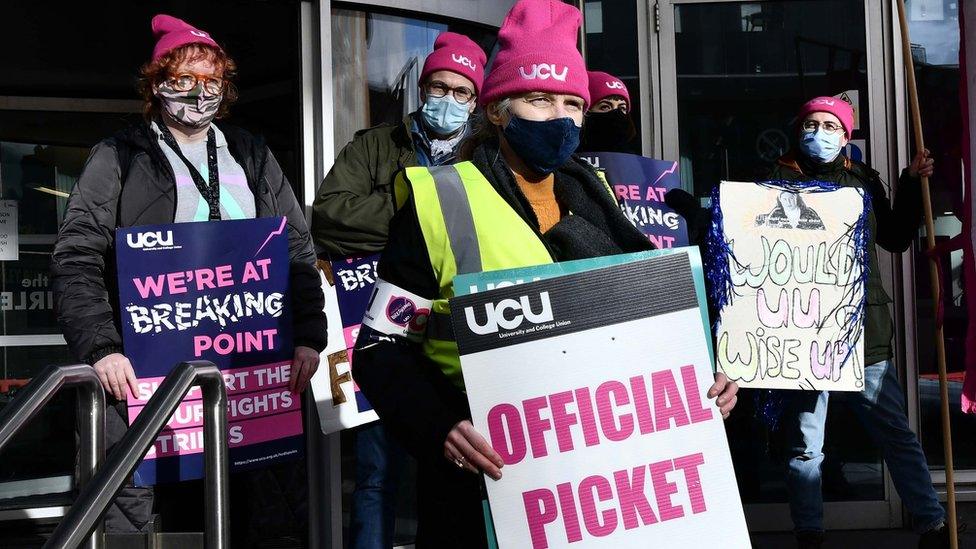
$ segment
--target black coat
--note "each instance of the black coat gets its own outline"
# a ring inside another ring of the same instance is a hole
[[[444,441],[455,424],[470,417],[465,393],[422,353],[420,345],[375,331],[363,324],[356,344],[353,376],[382,420],[385,430],[418,460],[418,547],[486,547],[486,536],[479,492],[480,477],[461,471],[443,456]],[[556,171],[554,189],[558,203],[574,215],[567,215],[545,233],[541,233],[535,213],[519,187],[499,150],[497,141],[491,140],[473,150],[472,162],[502,198],[537,234],[554,260],[561,261],[648,250],[654,246],[624,216],[614,198],[591,166],[573,157]],[[431,301],[439,296],[439,287],[419,223],[415,205],[411,197],[390,221],[389,240],[378,266],[378,278]],[[450,509],[452,519],[443,521],[444,509]]]
[[[458,421],[470,417],[465,396],[461,389],[449,380],[436,365],[421,353],[420,346],[373,333],[365,324],[358,338],[353,376],[383,421],[386,429],[420,460],[442,461],[441,448],[448,433]],[[648,239],[633,226],[621,212],[617,203],[590,165],[574,157],[557,170],[554,189],[557,199],[574,215],[568,215],[544,234],[539,233],[539,225],[531,206],[519,188],[495,141],[490,141],[475,149],[472,161],[502,198],[535,230],[555,262],[642,251],[654,248]],[[419,223],[412,196],[394,216],[390,224],[390,239],[378,265],[378,278],[423,298],[435,300],[440,291]]]
[[[175,176],[151,128],[144,123],[124,130],[96,145],[92,150],[79,180],[70,194],[65,215],[52,256],[51,268],[58,320],[70,350],[76,359],[92,364],[106,355],[122,351],[115,252],[115,230],[121,227],[173,223],[176,209]],[[221,125],[230,153],[242,167],[255,200],[257,217],[287,217],[290,266],[290,288],[294,329],[294,344],[324,350],[327,338],[324,299],[315,265],[315,257],[303,211],[279,165],[263,140],[237,128]]]

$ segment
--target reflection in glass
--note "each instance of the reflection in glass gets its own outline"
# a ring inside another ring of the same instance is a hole
[[[907,9],[926,148],[931,149],[935,162],[935,171],[930,184],[937,244],[960,234],[963,193],[961,161],[962,134],[959,95],[959,3],[909,0]],[[960,469],[976,469],[976,438],[970,435],[976,431],[976,416],[962,414],[960,400],[964,362],[964,347],[968,317],[962,269],[962,251],[941,256],[943,325],[949,376],[949,405],[955,468]],[[922,252],[927,246],[923,228],[915,247],[915,307],[918,378],[919,434],[931,469],[942,469],[945,463],[942,437],[940,397],[934,341],[936,303],[931,294],[928,257]]]
[[[867,132],[868,92],[865,45],[865,23],[863,9],[845,0],[680,5],[675,8],[677,89],[682,182],[699,197],[707,196],[718,180],[750,180],[760,175],[795,143],[794,116],[798,107],[810,97],[855,92],[859,101],[860,120],[853,137],[857,150],[847,151],[863,161],[870,140]]]

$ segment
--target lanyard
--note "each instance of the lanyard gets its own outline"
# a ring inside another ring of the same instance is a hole
[[[162,123],[158,123],[164,141],[185,164],[193,181],[201,195],[207,202],[209,209],[209,221],[221,220],[220,209],[220,191],[215,132],[212,126],[208,131],[207,140],[208,173],[209,183],[204,181],[202,176],[199,172],[185,156],[168,127]]]

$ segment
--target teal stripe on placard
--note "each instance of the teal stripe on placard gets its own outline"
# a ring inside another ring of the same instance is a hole
[[[485,525],[486,527],[487,540],[489,549],[498,549],[498,545],[494,528],[492,515],[490,509],[489,503],[487,499],[483,499],[482,501]]]

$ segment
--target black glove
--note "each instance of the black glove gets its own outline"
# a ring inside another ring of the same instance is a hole
[[[665,203],[686,220],[688,229],[689,242],[700,247],[705,246],[711,223],[711,213],[709,209],[703,208],[695,197],[682,189],[672,189],[665,194]]]

